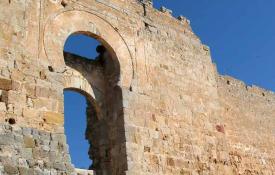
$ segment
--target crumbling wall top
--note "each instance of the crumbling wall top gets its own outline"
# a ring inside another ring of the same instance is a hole
[[[255,85],[248,85],[243,82],[244,81],[239,80],[227,75],[226,76],[220,75],[218,75],[218,82],[220,82],[220,86],[225,86],[233,88],[231,89],[236,89],[240,92],[245,91],[250,94],[253,95],[261,96],[267,98],[273,98],[275,103],[275,96],[274,92],[270,91]]]

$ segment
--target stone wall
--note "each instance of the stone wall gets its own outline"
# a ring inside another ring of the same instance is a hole
[[[44,174],[73,174],[74,172],[74,168],[71,164],[65,137],[64,134],[59,134],[51,133],[35,129],[15,126],[12,126],[8,124],[1,124],[0,127],[0,174],[7,175],[17,174],[24,175],[30,175],[35,174],[39,175]]]
[[[79,169],[75,169],[75,170],[77,174],[78,175],[93,175],[94,174],[92,170],[87,170]]]
[[[220,103],[222,106],[222,110],[221,115],[222,121],[221,125],[225,136],[228,141],[227,144],[227,148],[229,155],[228,160],[233,167],[234,171],[234,174],[273,174],[275,170],[274,164],[275,160],[275,154],[274,150],[275,140],[274,132],[275,116],[275,98],[274,93],[255,86],[249,86],[238,80],[227,76],[218,76],[218,88],[220,99]]]
[[[3,158],[0,162],[0,172],[8,174],[18,174],[22,165],[26,172],[37,171],[37,174],[69,174],[73,173],[66,145],[64,131],[63,90],[70,89],[83,93],[88,99],[89,107],[87,111],[88,123],[86,135],[91,144],[90,156],[97,161],[91,168],[98,174],[259,174],[273,174],[274,168],[274,94],[253,88],[246,90],[245,86],[230,78],[229,86],[225,77],[220,79],[212,63],[209,48],[201,43],[198,37],[193,33],[188,20],[182,16],[177,19],[173,17],[169,9],[163,8],[160,11],[152,7],[151,1],[123,0],[10,0],[0,2],[0,121],[3,126],[0,133]],[[83,58],[63,52],[63,47],[66,40],[72,33],[81,33],[96,39],[105,46],[109,54],[102,65],[89,63]],[[62,145],[62,149],[55,148],[57,163],[51,161],[51,144]],[[25,158],[25,153],[20,151],[26,148],[24,137],[33,147],[28,149],[30,157]],[[24,130],[30,131],[29,135],[24,135]],[[35,165],[29,163],[28,159],[33,160]],[[47,162],[54,163],[46,167]]]

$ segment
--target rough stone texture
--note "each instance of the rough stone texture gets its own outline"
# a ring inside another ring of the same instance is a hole
[[[0,124],[0,164],[5,168],[1,169],[0,167],[0,174],[14,174],[18,175],[45,174],[74,174],[74,168],[71,164],[67,146],[63,134],[57,134],[30,128],[24,128],[17,126],[11,126],[7,124]]]
[[[73,90],[79,92],[87,97],[87,124],[86,137],[91,145],[89,153],[94,162],[90,168],[98,175],[121,174],[137,175],[164,174],[194,175],[201,174],[239,174],[243,175],[254,174],[274,174],[275,170],[275,115],[275,94],[256,87],[249,87],[240,82],[229,77],[219,76],[211,60],[209,48],[201,43],[193,32],[187,19],[181,16],[177,19],[172,16],[170,10],[163,8],[159,11],[152,7],[152,1],[123,0],[6,0],[0,2],[0,165],[0,174],[65,174],[88,173],[87,171],[75,170],[71,164],[63,128],[63,90]],[[96,38],[106,47],[107,51],[98,61],[91,61],[70,53],[63,53],[63,45],[71,33],[81,33]]]
[[[234,174],[274,174],[275,170],[274,164],[275,162],[274,142],[275,106],[275,98],[274,93],[270,92],[258,87],[245,85],[244,83],[230,77],[225,77],[219,76],[217,80],[218,82],[218,87],[220,98],[220,103],[222,107],[221,117],[222,119],[221,125],[224,126],[224,133],[227,140],[227,146],[226,150],[229,155],[229,160],[231,166],[232,164],[234,168],[233,170]]]
[[[77,175],[94,175],[93,171],[91,170],[75,169]]]

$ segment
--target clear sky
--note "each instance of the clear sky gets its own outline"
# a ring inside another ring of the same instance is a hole
[[[155,0],[154,5],[157,9],[162,5],[172,10],[175,17],[182,15],[186,17],[191,21],[191,25],[194,31],[200,38],[204,44],[210,46],[213,62],[217,64],[218,70],[220,74],[224,74],[232,76],[243,81],[249,85],[254,84],[270,90],[275,91],[275,0]],[[84,141],[84,134],[86,126],[85,106],[86,108],[85,98],[74,92],[65,92],[65,129],[69,145],[73,163],[80,168],[88,168],[91,162],[88,157],[88,143]],[[65,50],[92,58],[96,55],[94,51],[95,47],[98,43],[83,37],[72,37],[65,46]]]
[[[249,85],[253,84],[275,91],[275,0],[168,0],[154,0],[154,6],[158,8],[162,5],[173,10],[173,15],[176,16],[182,15],[187,17],[191,21],[191,25],[194,31],[200,38],[204,44],[210,46],[213,61],[217,64],[218,70],[220,73],[232,76],[243,81]]]

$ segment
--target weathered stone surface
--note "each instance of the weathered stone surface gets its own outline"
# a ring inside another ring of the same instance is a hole
[[[25,148],[34,148],[35,146],[35,144],[34,139],[28,136],[24,136],[24,142]]]
[[[14,165],[4,165],[4,171],[8,174],[17,174],[18,172],[18,168]]]
[[[0,111],[6,111],[7,110],[6,105],[6,103],[2,102],[0,102]]]
[[[0,137],[0,145],[9,145],[13,143],[14,143],[14,136],[12,134],[8,133],[3,133],[5,134],[1,134]]]
[[[19,171],[20,175],[27,175],[34,174],[34,170],[30,168],[24,167],[19,167]]]
[[[42,117],[45,123],[51,124],[62,125],[63,125],[64,121],[64,117],[63,114],[58,113],[54,112],[44,112],[43,117]]]
[[[4,78],[1,78],[0,76],[0,89],[3,90],[11,90],[12,88],[12,80]]]
[[[24,108],[23,111],[23,117],[28,118],[34,119],[39,117],[39,111],[36,110],[31,108]]]
[[[0,164],[3,163],[2,170],[0,165],[0,172],[3,174],[28,174],[26,175],[35,174],[41,174],[50,172],[54,167],[54,162],[56,167],[60,165],[61,166],[57,168],[58,170],[62,169],[62,172],[69,174],[74,171],[68,158],[68,153],[65,151],[67,146],[65,142],[64,135],[59,134],[55,134],[28,128],[23,128],[19,127],[0,124],[0,128],[2,128],[0,135]],[[55,156],[50,159],[50,150],[49,146],[53,142],[57,142],[60,146],[62,143],[62,150],[59,146],[52,152]],[[26,133],[28,136],[22,136],[22,133]],[[56,163],[61,161],[61,164]]]
[[[230,77],[220,76],[212,63],[209,47],[202,44],[198,37],[192,31],[189,20],[182,16],[177,19],[172,16],[172,11],[164,7],[159,11],[152,8],[152,0],[83,0],[9,1],[0,1],[0,151],[0,174],[45,174],[49,175],[66,174],[92,175],[91,171],[79,170],[74,171],[70,158],[63,127],[64,121],[63,90],[72,90],[83,94],[87,99],[87,129],[85,135],[91,146],[88,154],[93,160],[92,168],[96,174],[118,175],[123,174],[131,175],[150,174],[168,175],[173,174],[272,174],[274,170],[274,157],[275,98],[274,93],[260,88],[247,86],[243,83]],[[106,49],[100,53],[95,61],[70,53],[63,52],[65,42],[70,34],[84,31],[89,36],[96,37]]]
[[[93,171],[91,170],[90,170],[76,169],[75,170],[77,174],[78,175],[94,175]]]
[[[32,159],[33,155],[32,157],[32,149],[30,148],[22,148],[20,151],[20,153],[22,157],[23,158],[27,160],[28,160]]]

